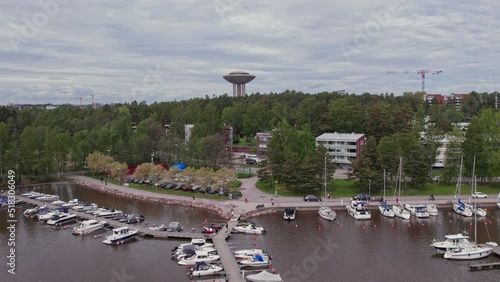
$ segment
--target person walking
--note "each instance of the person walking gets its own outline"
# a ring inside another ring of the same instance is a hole
[[[274,206],[274,202],[272,197],[271,200],[272,206]]]

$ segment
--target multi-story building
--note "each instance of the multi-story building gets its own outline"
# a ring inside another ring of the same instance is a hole
[[[260,132],[256,134],[256,152],[259,157],[262,158],[262,157],[267,158],[268,152],[268,145],[272,137],[270,132]]]
[[[435,102],[441,104],[445,104],[446,98],[444,95],[440,94],[427,94],[423,96],[424,101],[428,102],[428,103],[432,104]]]
[[[324,146],[332,157],[336,164],[341,165],[351,165],[353,160],[357,158],[360,152],[362,146],[366,145],[366,138],[365,134],[347,133],[339,133],[335,132],[333,133],[325,133],[315,138],[316,142],[316,146]]]
[[[462,106],[464,103],[465,98],[469,95],[467,94],[458,94],[452,93],[448,102],[452,104],[456,110],[461,110]]]
[[[222,132],[224,145],[226,147],[231,148],[233,143],[233,127],[227,126],[225,127],[224,127]]]

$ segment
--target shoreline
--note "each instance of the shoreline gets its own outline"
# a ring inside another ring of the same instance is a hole
[[[103,193],[117,196],[125,198],[138,200],[146,202],[155,203],[178,205],[188,207],[192,207],[201,209],[216,213],[220,216],[225,220],[229,220],[232,216],[220,206],[217,206],[213,204],[196,201],[172,199],[163,197],[140,195],[119,190],[120,189],[102,185],[97,185],[84,181],[80,180],[70,179],[68,183],[76,184],[86,188],[98,191]]]

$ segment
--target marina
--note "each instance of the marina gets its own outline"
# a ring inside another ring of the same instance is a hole
[[[404,244],[405,238],[412,238],[412,233],[419,234],[419,241],[427,238],[428,242],[422,246],[427,254],[427,258],[420,256],[420,262],[429,267],[425,262],[430,259],[434,264],[446,266],[455,272],[466,269],[469,273],[469,265],[448,261],[440,257],[436,260],[433,256],[434,251],[429,246],[434,236],[429,238],[428,234],[436,234],[437,239],[442,238],[450,231],[459,233],[464,227],[468,227],[472,221],[454,214],[451,208],[451,204],[440,202],[438,216],[422,219],[414,217],[407,221],[382,216],[378,213],[373,213],[371,221],[353,221],[341,205],[329,204],[333,210],[337,210],[337,219],[333,222],[324,220],[318,213],[318,205],[293,205],[300,206],[301,214],[294,220],[283,220],[283,213],[286,207],[282,205],[272,208],[273,212],[250,218],[256,226],[265,226],[269,233],[262,235],[231,233],[232,228],[237,225],[240,214],[238,208],[228,224],[226,233],[225,226],[216,233],[211,235],[224,270],[214,277],[204,276],[199,277],[210,282],[219,279],[223,281],[245,281],[245,274],[255,274],[260,271],[254,271],[254,266],[240,265],[235,257],[236,250],[255,248],[268,250],[276,259],[270,264],[262,262],[260,267],[279,270],[282,278],[287,282],[290,278],[309,277],[305,280],[323,281],[328,276],[306,273],[298,274],[291,271],[290,266],[304,261],[303,255],[310,256],[316,245],[322,246],[330,240],[334,240],[333,245],[322,249],[336,248],[336,252],[327,256],[334,260],[337,252],[343,253],[343,249],[348,247],[357,252],[363,253],[368,258],[372,257],[372,253],[378,257],[385,255],[373,247],[361,249],[350,242],[354,240],[362,245],[370,244],[375,246],[368,234],[374,238],[379,238],[379,232],[385,238],[393,238],[395,245]],[[154,250],[164,248],[190,238],[156,236],[159,240],[151,240],[147,238],[155,238],[154,233],[165,233],[165,231],[154,231],[147,227],[147,221],[133,226],[113,221],[115,229],[125,225],[133,229],[147,229],[142,235],[130,241],[140,241],[140,243],[127,243],[121,246],[105,248],[101,242],[105,238],[99,233],[93,236],[81,236],[86,245],[95,239],[95,252],[100,253],[99,249],[109,249],[127,256],[127,249],[133,249],[137,252],[146,251],[142,258],[160,260]],[[478,242],[498,241],[498,233],[490,227],[488,233],[482,228],[497,222],[488,223],[487,219],[481,219]],[[122,204],[114,207],[124,211],[131,211],[137,214],[144,214],[147,220],[151,220],[150,214],[141,208],[147,204],[135,203],[136,208]],[[171,281],[184,281],[180,277],[186,278],[186,269],[167,262],[167,269],[179,277]],[[182,214],[173,215],[164,223],[180,221],[187,230],[191,230],[189,223],[185,223],[183,219],[193,215],[184,211]],[[498,261],[497,256],[491,256],[476,263],[486,265]],[[488,206],[488,218],[498,218],[498,211]],[[27,202],[20,204],[21,210],[32,207],[35,202]],[[176,232],[196,235],[206,239],[211,236],[204,233]],[[378,210],[378,203],[367,203],[367,209]],[[328,274],[328,267],[318,261],[318,266]],[[90,213],[81,212],[82,218],[94,218]],[[90,201],[103,198],[94,196],[90,198],[75,195]],[[154,273],[146,272],[147,277],[156,277]],[[111,205],[96,201],[100,207]],[[72,193],[61,198],[75,198]],[[157,222],[161,219],[157,215],[152,220]],[[335,268],[339,275],[343,275],[341,269]],[[65,230],[66,226],[56,227],[56,229]],[[408,260],[408,257],[399,257],[401,261]],[[393,243],[382,240],[378,244]],[[480,271],[479,273],[494,273],[490,271]],[[190,210],[196,215],[196,209],[184,209]],[[206,219],[198,221],[206,225]],[[401,233],[404,237],[392,237]],[[55,229],[50,228],[48,232],[54,233]],[[402,254],[392,253],[396,258]],[[203,273],[200,265],[198,274]],[[288,234],[283,241],[283,234]],[[37,222],[24,218],[29,222]],[[344,257],[348,264],[349,258]],[[447,232],[443,233],[445,225]],[[167,237],[170,240],[160,240]],[[310,238],[307,242],[303,238]],[[352,277],[358,277],[351,273]]]

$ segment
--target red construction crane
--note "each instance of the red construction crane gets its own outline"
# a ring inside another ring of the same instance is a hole
[[[438,70],[440,71],[421,70],[419,70],[415,72],[420,75],[421,75],[421,91],[424,92],[425,90],[425,75],[429,73],[430,73],[433,75],[438,75],[444,71]],[[406,71],[399,71],[401,72],[395,71],[386,71],[382,73],[386,74],[407,74],[416,73],[408,70],[404,70]]]

